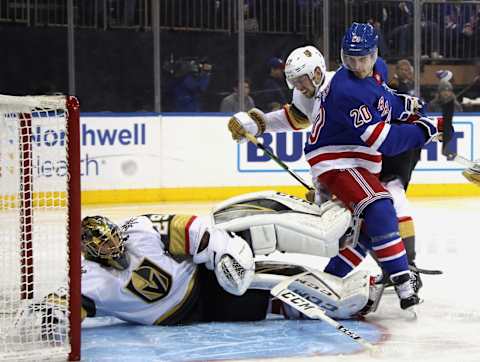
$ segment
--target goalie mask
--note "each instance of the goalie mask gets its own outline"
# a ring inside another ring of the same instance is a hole
[[[125,243],[126,237],[122,231],[117,225],[107,218],[103,216],[93,216],[82,219],[81,230],[81,241],[82,250],[86,259],[120,270],[126,269],[129,264],[129,260],[125,250]]]

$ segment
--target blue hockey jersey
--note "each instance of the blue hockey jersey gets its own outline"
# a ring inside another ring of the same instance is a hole
[[[380,172],[382,155],[396,155],[409,149],[423,146],[426,141],[425,132],[415,124],[391,124],[390,121],[397,119],[404,110],[404,99],[398,95],[386,85],[387,69],[384,61],[379,58],[375,64],[373,76],[362,79],[357,78],[352,72],[343,67],[336,72],[329,85],[321,94],[317,95],[312,117],[314,121],[311,133],[304,149],[307,160],[311,166],[312,176],[316,177],[332,169],[358,168],[364,168],[375,174]]]

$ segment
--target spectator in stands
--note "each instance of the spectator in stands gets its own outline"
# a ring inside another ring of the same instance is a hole
[[[475,72],[470,83],[463,89],[459,92],[458,99],[462,101],[463,104],[469,104],[469,108],[472,107],[474,108],[468,110],[475,111],[480,110],[480,107],[477,100],[480,100],[480,58],[474,62],[475,68]]]
[[[394,75],[392,80],[390,81],[389,86],[397,91],[398,93],[407,94],[414,96],[414,71],[413,67],[410,62],[406,59],[402,59],[397,62],[396,67],[396,71]]]
[[[251,0],[245,0],[244,7],[244,26],[245,32],[258,32],[259,30],[259,24],[257,19],[254,15],[254,2]]]
[[[445,51],[447,56],[451,57],[460,58],[467,56],[473,56],[473,52],[475,49],[475,28],[477,25],[478,20],[476,10],[477,5],[471,4],[443,4],[444,15],[445,43],[446,47]]]
[[[185,63],[186,68],[184,74],[176,79],[173,88],[173,93],[175,105],[174,111],[179,112],[201,112],[200,99],[201,95],[206,92],[209,84],[212,67],[212,65],[206,62],[199,62],[192,60]]]
[[[284,62],[280,58],[272,57],[268,63],[269,73],[267,78],[263,84],[262,93],[263,105],[262,109],[269,111],[280,109],[283,105],[287,103],[288,93],[284,76]]]
[[[455,95],[453,92],[453,87],[450,82],[446,81],[441,81],[438,86],[438,90],[433,100],[428,103],[427,108],[429,112],[442,112],[443,105],[454,100],[454,112],[462,112],[463,110],[462,106],[457,100]]]
[[[475,74],[472,83],[473,84],[471,90],[468,94],[473,98],[480,98],[480,59],[475,60]]]
[[[223,98],[220,107],[220,112],[234,113],[240,111],[241,111],[240,106],[238,88],[238,80],[233,87],[233,93]],[[250,109],[255,107],[254,101],[250,95],[251,87],[251,82],[249,79],[245,79],[244,83],[245,105],[245,109]]]
[[[135,25],[135,13],[137,4],[137,0],[123,0],[117,5],[123,7],[120,9],[120,13],[124,16],[122,16],[122,22],[124,26],[130,27]]]
[[[453,75],[452,71],[451,71],[447,69],[441,69],[435,72],[436,77],[439,79],[439,82],[447,82],[454,83]]]
[[[394,41],[398,39],[398,50],[400,56],[409,56],[413,55],[413,31],[413,2],[406,2],[402,1],[398,3],[398,7],[394,16],[400,18],[402,24],[398,26],[389,33],[387,37],[390,41]],[[430,57],[433,59],[437,59],[442,57],[439,52],[440,42],[440,32],[438,24],[430,19],[436,18],[431,10],[433,8],[429,7],[423,6],[422,19],[421,18],[422,47],[423,57]]]
[[[97,18],[98,26],[106,28],[112,26],[119,27],[123,26],[130,27],[135,25],[135,13],[137,5],[137,0],[91,0],[84,3],[79,1],[79,6],[85,6],[85,9],[80,8],[80,11],[86,12],[85,15],[91,13],[89,7],[98,13]]]

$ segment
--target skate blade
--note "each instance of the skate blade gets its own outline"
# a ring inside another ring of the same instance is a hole
[[[423,303],[423,299],[420,299],[419,303],[410,307],[406,309],[402,310],[404,318],[409,321],[414,321],[418,319],[417,308],[419,305]]]
[[[417,311],[416,310],[415,306],[413,306],[411,307],[406,309],[402,311],[402,314],[405,320],[410,321],[414,321],[418,319]]]

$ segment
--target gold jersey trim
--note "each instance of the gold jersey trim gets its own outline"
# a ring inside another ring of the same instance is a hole
[[[408,219],[404,220],[400,220],[399,225],[399,230],[401,238],[404,239],[409,238],[415,236],[414,224],[412,219]]]
[[[308,117],[306,116],[293,105],[291,104],[285,104],[284,108],[287,118],[288,121],[294,130],[297,130],[306,128],[310,126],[310,123]]]
[[[172,322],[175,320],[175,314],[178,313],[178,314],[182,313],[183,308],[187,305],[191,298],[195,293],[192,292],[196,289],[198,270],[195,270],[190,279],[188,283],[187,289],[183,298],[174,306],[155,321],[153,325],[161,325],[166,324],[164,325],[176,324]],[[181,322],[180,320],[176,322]]]
[[[169,227],[169,235],[168,250],[171,255],[179,257],[185,257],[190,255],[190,248],[189,229],[191,224],[195,220],[196,216],[192,215],[174,215],[170,222]]]

